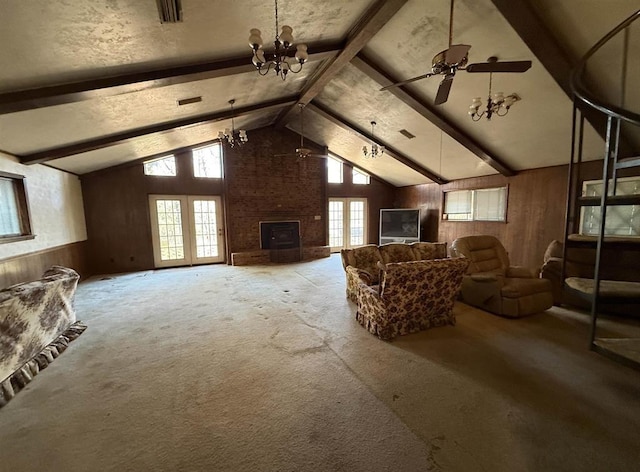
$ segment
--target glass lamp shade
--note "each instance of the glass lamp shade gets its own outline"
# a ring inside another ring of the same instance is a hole
[[[256,50],[262,47],[263,43],[261,36],[261,31],[258,29],[250,29],[249,44],[252,49]]]
[[[280,39],[282,43],[283,43],[285,48],[289,47],[293,42],[292,28],[287,25],[282,26],[282,31],[280,35]]]
[[[308,57],[307,49],[307,45],[305,44],[299,44],[296,49],[296,53],[295,56],[299,63],[302,64],[307,61]]]

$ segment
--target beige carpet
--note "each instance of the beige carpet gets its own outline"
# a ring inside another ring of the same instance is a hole
[[[384,343],[364,330],[354,319],[355,307],[344,298],[344,275],[337,255],[328,259],[298,264],[247,267],[209,266],[125,274],[105,280],[95,278],[81,284],[76,297],[77,314],[90,328],[63,354],[0,412],[0,470],[14,471],[486,471],[631,471],[640,468],[640,374],[587,350],[587,316],[556,308],[546,313],[518,320],[503,319],[457,303],[458,326],[437,328]]]

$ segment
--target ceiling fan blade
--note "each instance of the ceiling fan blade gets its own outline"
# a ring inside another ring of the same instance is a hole
[[[323,158],[328,158],[328,155],[326,154],[321,154],[311,153],[313,154],[309,154],[308,157]]]
[[[412,82],[416,81],[433,76],[435,74],[429,73],[409,79],[389,85],[384,87],[379,90],[383,91],[393,87],[404,85]]]
[[[436,96],[434,103],[435,105],[439,105],[444,103],[447,101],[452,84],[454,76],[453,74],[447,74],[444,78],[440,83]]]
[[[458,44],[452,45],[445,51],[445,61],[448,65],[452,66],[460,63],[464,61],[471,46],[462,44]]]
[[[530,61],[506,61],[502,62],[496,62],[476,63],[470,64],[464,69],[468,72],[474,73],[478,72],[515,73],[521,73],[526,71],[531,68],[532,62]]]

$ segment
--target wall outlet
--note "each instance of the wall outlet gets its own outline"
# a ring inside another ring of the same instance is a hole
[[[314,218],[314,220],[321,220],[321,216],[319,215],[315,215]]]

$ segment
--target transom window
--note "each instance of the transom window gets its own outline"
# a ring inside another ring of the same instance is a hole
[[[24,176],[4,172],[0,172],[0,242],[6,242],[15,238],[32,237],[26,192],[24,180]]]
[[[221,146],[218,142],[214,144],[194,149],[193,152],[193,168],[194,176],[202,178],[222,178],[222,159]]]
[[[444,194],[444,206],[443,219],[454,221],[491,221],[506,222],[507,196],[507,187],[454,191],[449,191]]]
[[[352,170],[352,183],[355,184],[359,184],[366,185],[370,184],[370,176],[367,174],[358,170],[354,167]]]
[[[174,155],[160,157],[149,161],[144,162],[143,166],[145,175],[156,176],[176,176],[176,164]]]
[[[343,162],[333,157],[329,156],[327,159],[328,179],[328,183],[343,183]]]

